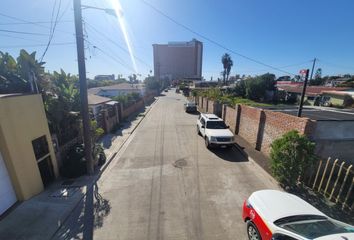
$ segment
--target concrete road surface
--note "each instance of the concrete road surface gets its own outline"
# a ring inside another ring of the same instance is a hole
[[[56,235],[54,239],[115,239],[128,240],[164,239],[169,240],[178,239],[223,240],[230,239],[241,240],[246,239],[246,228],[241,218],[241,210],[243,202],[253,191],[264,189],[278,189],[276,182],[262,169],[252,161],[248,161],[236,148],[232,149],[207,150],[201,137],[197,135],[196,126],[197,115],[188,114],[183,111],[183,105],[186,100],[182,95],[170,91],[159,99],[134,133],[128,143],[112,162],[91,192],[79,205],[76,210]]]

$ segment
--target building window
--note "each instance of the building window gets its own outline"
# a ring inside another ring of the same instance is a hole
[[[42,159],[47,155],[49,154],[49,152],[48,143],[45,135],[42,136],[33,140],[32,143],[33,148],[36,160],[38,161]]]

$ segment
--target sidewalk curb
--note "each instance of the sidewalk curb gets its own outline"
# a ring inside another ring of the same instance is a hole
[[[111,153],[107,162],[102,168],[99,173],[99,176],[104,172],[114,158],[119,152],[131,136],[132,134],[140,124],[145,118],[149,112],[150,112],[152,108],[156,103],[159,99],[158,97],[155,101],[151,103],[150,107],[146,112],[145,114],[133,128],[131,132],[130,132],[128,137],[126,138],[115,152]]]
[[[145,118],[159,99],[158,97],[157,97],[154,102],[151,103],[150,107],[145,114],[137,124],[133,128],[129,135],[122,143],[116,152],[112,153],[109,157],[109,159],[102,169],[96,174],[98,175],[90,176],[88,176],[92,178],[87,185],[85,185],[86,189],[77,203],[71,209],[69,213],[60,220],[58,221],[58,225],[56,231],[51,235],[49,239],[53,239],[60,229],[68,219],[72,213],[77,207],[81,202],[86,195],[87,193],[87,189],[92,187],[97,181],[101,176],[119,152],[130,138],[132,134],[140,124]]]

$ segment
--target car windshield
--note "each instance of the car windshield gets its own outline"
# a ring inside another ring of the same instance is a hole
[[[342,233],[350,233],[354,232],[354,228],[350,226],[341,223],[327,218],[322,216],[310,215],[305,215],[303,216],[294,216],[280,219],[274,222],[274,224],[282,228],[300,235],[304,237],[312,239],[328,235]]]
[[[209,129],[226,129],[227,127],[223,121],[208,121],[206,125],[206,128]]]

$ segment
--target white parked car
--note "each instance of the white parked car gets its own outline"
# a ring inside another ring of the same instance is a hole
[[[253,193],[244,203],[242,217],[247,224],[247,233],[250,240],[354,240],[354,227],[345,223],[338,221],[327,216],[314,207],[310,204],[295,195],[275,190],[261,190]]]
[[[231,147],[234,143],[234,135],[226,125],[222,119],[217,116],[213,114],[207,114],[201,113],[198,118],[197,123],[197,131],[205,140],[205,144],[207,148],[214,146]]]

